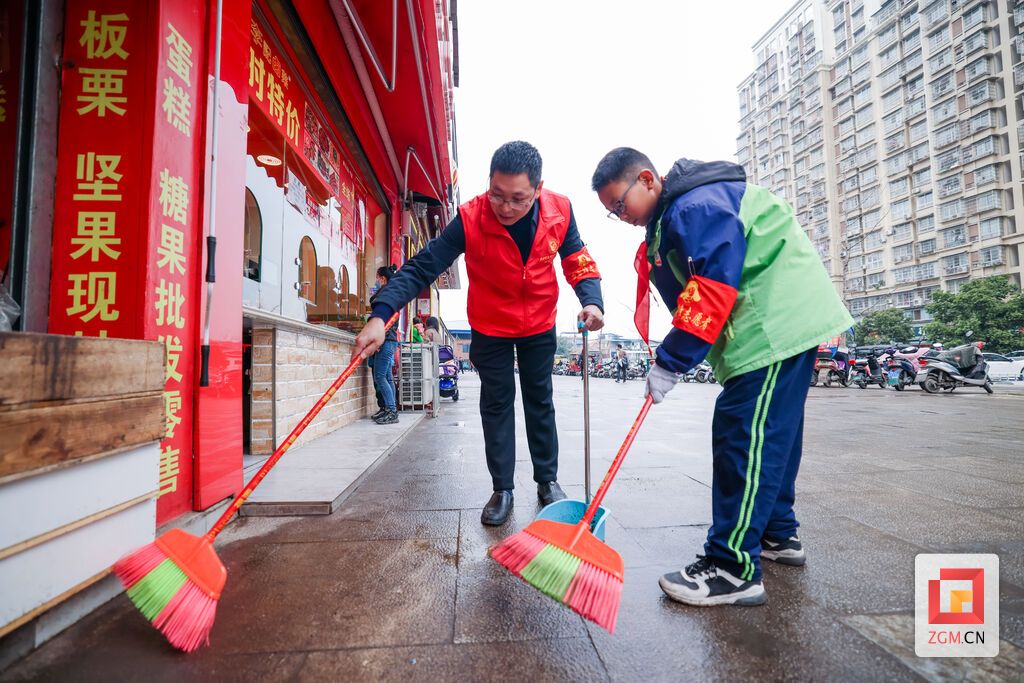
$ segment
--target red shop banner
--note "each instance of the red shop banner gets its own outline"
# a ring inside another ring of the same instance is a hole
[[[145,274],[145,338],[162,341],[167,348],[164,399],[167,433],[161,444],[159,495],[157,502],[158,523],[190,510],[192,501],[193,401],[198,310],[198,238],[202,223],[202,174],[201,121],[206,110],[202,95],[206,88],[204,49],[203,3],[164,0],[159,7],[155,43],[157,55],[154,83],[150,83],[150,92],[156,96],[155,118],[148,173],[148,243]]]
[[[133,338],[141,337],[141,301],[137,273],[143,258],[145,234],[140,228],[148,173],[143,166],[146,103],[145,99],[148,4],[145,0],[68,0],[65,10],[65,30],[53,241],[49,329],[50,333]]]

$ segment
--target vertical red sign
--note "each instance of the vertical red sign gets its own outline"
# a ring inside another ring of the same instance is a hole
[[[149,172],[148,205],[148,242],[145,285],[145,338],[161,340],[167,347],[164,403],[167,425],[166,437],[161,443],[160,492],[157,504],[158,523],[192,509],[193,400],[196,326],[198,322],[196,242],[202,221],[201,124],[204,111],[205,73],[202,3],[165,1],[160,4],[155,25],[155,82],[149,86],[156,99]]]
[[[140,335],[138,265],[143,257],[145,231],[139,228],[143,212],[140,200],[149,177],[141,162],[145,133],[145,95],[148,10],[145,0],[68,0],[65,10],[65,31],[53,242],[49,331],[62,334],[136,338]]]

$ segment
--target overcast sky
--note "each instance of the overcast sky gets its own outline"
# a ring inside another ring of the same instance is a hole
[[[509,140],[523,139],[537,146],[543,158],[545,186],[570,197],[581,234],[602,271],[607,330],[635,337],[632,319],[637,279],[631,262],[643,235],[642,229],[609,220],[588,183],[598,160],[614,146],[632,146],[648,154],[663,175],[677,157],[734,160],[738,122],[737,85],[755,68],[751,46],[792,6],[792,0],[763,0],[756,2],[561,0],[518,0],[514,3],[462,0],[458,3],[460,82],[455,92],[461,200],[465,201],[486,190],[490,158],[496,147]],[[465,319],[466,275],[462,266],[462,291],[443,291],[440,310],[448,326]],[[559,331],[572,330],[579,303],[563,279],[558,318]],[[651,337],[661,338],[669,328],[670,315],[659,301],[652,305]]]

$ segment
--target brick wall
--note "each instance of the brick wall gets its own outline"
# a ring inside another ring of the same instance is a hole
[[[319,337],[297,331],[279,329],[274,332],[274,400],[277,444],[281,443],[338,376],[350,360],[352,345],[338,340]],[[369,369],[363,364],[343,386],[296,442],[300,444],[333,431],[373,412],[376,408]]]
[[[252,454],[271,454],[275,448],[274,439],[274,355],[275,343],[274,336],[275,330],[271,328],[254,328],[252,332],[252,361],[251,380],[252,392],[251,415],[250,450]]]

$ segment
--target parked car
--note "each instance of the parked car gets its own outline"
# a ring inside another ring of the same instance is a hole
[[[1024,359],[1024,350],[1016,350],[1005,354],[1008,358],[1015,359]]]
[[[1002,354],[983,352],[983,356],[989,367],[989,376],[994,381],[1012,381],[1018,378],[1024,370],[1024,357],[1012,358]]]

